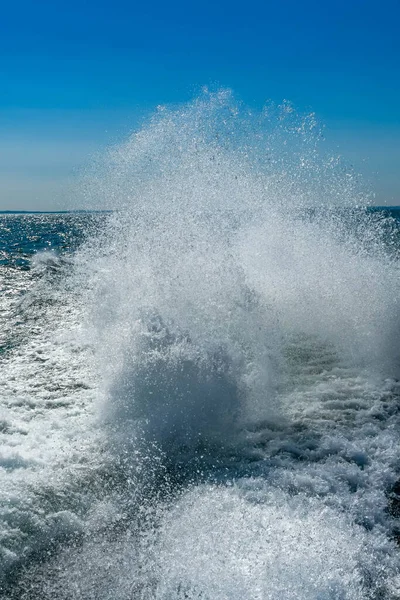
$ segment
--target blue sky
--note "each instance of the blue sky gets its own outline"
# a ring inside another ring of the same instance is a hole
[[[338,147],[345,160],[364,173],[376,193],[377,203],[400,204],[400,1],[338,0],[317,1],[179,2],[143,2],[72,0],[68,2],[19,0],[10,5],[3,4],[0,27],[0,209],[49,209],[69,206],[70,186],[79,171],[98,150],[123,138],[158,104],[183,102],[193,97],[203,85],[229,87],[249,106],[261,107],[267,100],[291,100],[302,112],[312,109],[326,126],[325,134],[331,144]]]

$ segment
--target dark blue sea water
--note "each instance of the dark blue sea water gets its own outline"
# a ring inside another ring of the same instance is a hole
[[[107,168],[93,177],[91,204],[116,208],[114,213],[0,214],[0,597],[9,600],[137,600],[393,600],[400,597],[399,554],[400,378],[400,222],[398,209],[360,208],[360,195],[348,172],[331,170],[332,161],[317,157],[314,143],[304,137],[308,121],[295,128],[292,121],[251,137],[255,124],[222,94],[175,111],[163,111],[145,128],[106,157]],[[261,153],[260,140],[268,144],[268,161]]]
[[[1,228],[0,249],[0,265],[24,268],[29,268],[32,256],[36,253],[44,251],[52,251],[56,253],[64,253],[73,252],[79,245],[87,233],[101,220],[102,216],[93,214],[65,213],[13,213],[0,211]]]

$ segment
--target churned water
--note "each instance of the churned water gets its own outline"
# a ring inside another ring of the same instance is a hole
[[[288,104],[253,115],[224,92],[204,95],[189,105],[171,111],[161,107],[150,123],[99,161],[84,183],[88,208],[114,208],[113,214],[0,215],[0,326],[0,522],[1,596],[7,599],[340,600],[400,598],[398,534],[399,404],[399,222],[396,211],[358,208],[368,203],[355,176],[321,148],[321,136],[313,115],[301,117]]]

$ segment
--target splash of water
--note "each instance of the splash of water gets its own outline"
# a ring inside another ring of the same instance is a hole
[[[383,241],[389,224],[358,206],[369,202],[358,189],[357,178],[320,149],[321,136],[313,115],[300,117],[288,103],[253,114],[236,102],[228,91],[204,95],[189,105],[173,110],[161,107],[149,124],[120,146],[113,148],[91,184],[91,206],[116,209],[106,228],[77,255],[76,270],[89,289],[87,327],[96,352],[102,384],[101,423],[107,434],[107,456],[117,472],[106,510],[99,508],[96,519],[103,523],[93,537],[91,528],[80,549],[66,549],[48,574],[48,597],[92,598],[140,598],[175,599],[250,598],[326,600],[395,597],[396,564],[384,490],[394,483],[399,459],[393,413],[397,353],[399,270],[397,261]],[[115,514],[123,514],[118,528],[113,525]]]
[[[332,347],[342,360],[390,375],[395,374],[398,300],[397,265],[384,251],[379,236],[379,223],[365,211],[355,209],[361,198],[353,177],[336,162],[319,151],[320,135],[313,115],[299,118],[288,104],[255,116],[236,104],[229,91],[204,96],[179,110],[160,109],[149,125],[109,153],[107,169],[94,187],[99,205],[105,201],[117,209],[101,247],[109,249],[98,260],[98,300],[94,316],[102,364],[110,411],[125,421],[131,409],[133,421],[144,420],[151,436],[196,438],[214,430],[214,437],[233,431],[233,425],[277,418],[279,411],[276,399],[286,369],[285,348],[295,336],[307,336]]]

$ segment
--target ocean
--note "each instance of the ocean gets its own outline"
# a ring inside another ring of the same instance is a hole
[[[338,163],[316,152],[314,119],[295,117],[285,104],[274,117],[248,115],[223,92],[175,110],[160,108],[158,115],[125,143],[111,149],[86,184],[88,206],[99,212],[44,214],[0,214],[0,596],[6,600],[151,600],[379,600],[400,598],[400,443],[400,311],[400,209],[364,208],[358,180]]]

